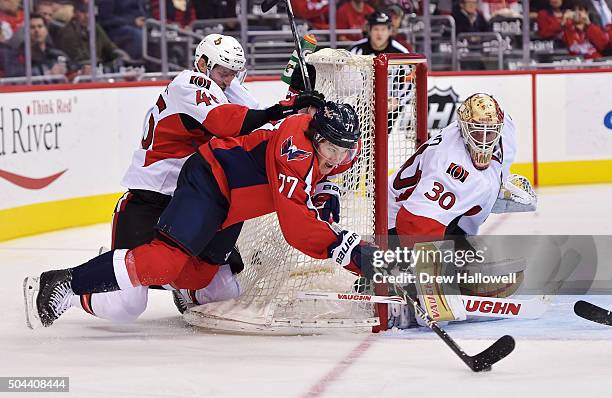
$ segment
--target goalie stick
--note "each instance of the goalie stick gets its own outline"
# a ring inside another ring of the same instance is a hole
[[[612,311],[607,310],[603,308],[588,302],[582,300],[578,300],[574,305],[574,310],[575,314],[587,320],[605,325],[612,326]]]
[[[543,295],[534,297],[530,299],[501,298],[491,297],[466,296],[462,294],[461,298],[469,316],[492,318],[538,319],[547,311],[553,296]],[[313,291],[311,292],[297,292],[296,298],[301,299],[340,301],[351,301],[366,302],[380,304],[401,304],[406,305],[407,303],[401,296],[394,296],[372,295],[360,293],[332,292],[325,292]]]
[[[473,356],[468,355],[427,313],[417,302],[408,295],[403,296],[415,309],[416,315],[420,317],[428,326],[432,330],[438,335],[465,364],[474,372],[487,371],[491,371],[491,366],[507,356],[515,349],[515,341],[513,337],[509,335],[504,335],[483,351]]]

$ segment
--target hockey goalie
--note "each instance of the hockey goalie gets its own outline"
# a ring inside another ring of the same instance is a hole
[[[467,319],[462,295],[495,298],[512,296],[520,284],[526,265],[523,258],[484,259],[476,234],[491,212],[535,211],[537,198],[527,179],[509,172],[516,151],[515,126],[510,116],[504,113],[496,100],[488,94],[478,93],[467,98],[457,111],[457,120],[422,145],[389,179],[389,246],[412,248],[411,270],[417,277],[409,288],[434,320],[453,321]],[[389,327],[407,328],[415,325],[415,319],[409,306],[392,304],[389,313]],[[451,259],[418,255],[424,253],[450,253],[455,255],[472,251],[475,257],[458,265],[457,258]],[[431,280],[445,280],[430,277],[420,278],[424,275],[438,277],[452,275],[452,283],[436,283]],[[483,278],[489,283],[480,283]]]

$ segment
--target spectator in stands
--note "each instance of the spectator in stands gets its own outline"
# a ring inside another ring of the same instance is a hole
[[[300,18],[305,20],[308,22],[312,29],[329,29],[329,0],[293,0],[292,3],[294,13],[296,18]]]
[[[403,8],[396,4],[394,4],[389,7],[385,13],[391,18],[392,36],[394,40],[404,47],[410,52],[413,52],[413,48],[409,42],[406,33],[400,33],[399,31],[402,27],[403,18],[405,14]]]
[[[563,34],[563,27],[568,20],[572,20],[574,12],[566,8],[563,3],[563,0],[549,0],[548,6],[538,12],[537,22],[538,26],[538,34],[541,39],[561,39]]]
[[[192,3],[195,10],[196,19],[208,19],[231,18],[236,18],[236,0],[193,0]]]
[[[522,9],[518,1],[519,0],[481,0],[480,9],[486,21],[490,21],[490,19],[495,17],[512,18],[519,18],[522,14]]]
[[[60,23],[62,26],[68,23],[74,16],[74,6],[75,0],[50,0],[52,5],[53,15],[53,20]]]
[[[32,57],[32,75],[65,75],[68,71],[68,66],[69,58],[64,52],[52,46],[50,40],[46,22],[43,16],[39,14],[33,13],[30,20],[30,29]]]
[[[195,9],[189,1],[170,1],[166,0],[166,15],[168,23],[173,23],[178,25],[182,28],[189,26],[195,19]],[[159,12],[159,0],[150,0],[150,8],[152,17],[158,20],[160,19]],[[203,1],[205,0],[198,0]]]
[[[612,0],[589,0],[585,2],[591,22],[596,24],[605,29],[607,26],[612,24]]]
[[[50,37],[53,39],[57,33],[64,25],[64,23],[60,22],[54,18],[55,13],[60,7],[60,5],[50,0],[42,0],[35,3],[35,12],[40,15],[45,19],[45,23]]]
[[[137,60],[142,59],[142,50],[143,28],[145,20],[146,11],[142,0],[98,0],[96,3],[98,7],[98,11],[97,20],[108,35],[112,42],[127,52],[132,59]]]
[[[337,29],[363,29],[366,23],[366,18],[375,11],[372,7],[363,0],[349,0],[337,9]],[[338,39],[342,41],[350,40],[351,41],[355,41],[362,38],[362,34],[347,34],[345,35],[338,35]]]
[[[358,41],[351,47],[350,51],[355,54],[360,55],[377,55],[383,53],[409,53],[408,49],[400,44],[392,38],[392,32],[391,19],[387,14],[376,11],[368,17],[368,37]]]
[[[371,0],[368,2],[374,9],[379,10],[388,9],[392,6],[397,6],[401,8],[405,13],[410,14],[422,15],[421,4],[422,0]],[[442,3],[450,2],[453,0],[437,0],[429,3],[433,4],[435,3],[437,7]]]
[[[459,5],[454,8],[452,15],[455,18],[456,34],[470,32],[470,33],[477,32],[485,32],[490,31],[490,26],[478,8],[478,0],[460,0]]]
[[[570,54],[582,56],[587,59],[595,59],[603,57],[601,53],[607,50],[609,44],[609,40],[608,36],[600,26],[591,22],[589,16],[586,3],[580,0],[577,0],[574,6],[573,20],[568,20],[564,26],[563,33],[563,40],[567,46]]]
[[[549,0],[530,0],[530,17],[536,18],[537,17],[537,13],[540,11],[549,7]],[[536,15],[532,15],[532,13],[535,13]]]
[[[22,40],[17,40],[19,30],[23,27],[24,19],[23,11],[21,8],[21,0],[0,0],[0,42],[9,45],[14,48],[18,46]]]
[[[56,45],[70,57],[74,62],[79,64],[83,67],[82,74],[90,74],[89,63],[90,59],[89,44],[88,17],[88,7],[86,3],[77,2],[74,6],[74,17],[58,33],[56,39]],[[123,51],[119,50],[116,46],[109,38],[99,24],[96,24],[96,52],[98,62],[105,65],[106,69],[113,70],[117,68],[119,60],[129,58]]]

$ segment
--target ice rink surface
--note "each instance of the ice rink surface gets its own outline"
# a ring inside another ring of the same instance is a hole
[[[0,286],[5,309],[0,326],[1,355],[0,376],[70,376],[70,393],[49,393],[49,396],[102,397],[432,397],[546,397],[607,396],[612,388],[612,328],[588,322],[573,315],[572,306],[577,297],[559,297],[542,319],[534,321],[510,320],[452,325],[446,329],[472,355],[501,336],[509,333],[517,339],[517,349],[488,373],[474,374],[429,330],[390,331],[379,335],[345,333],[314,336],[247,336],[211,334],[186,325],[178,314],[168,292],[154,291],[149,296],[149,308],[137,322],[130,324],[114,324],[94,318],[77,309],[70,309],[52,328],[32,331],[25,326],[21,285],[25,275],[36,275],[47,269],[75,266],[96,255],[100,245],[109,245],[110,229],[107,224],[52,233],[0,243],[0,258],[4,273]],[[491,216],[481,231],[490,234],[611,234],[612,213],[609,208],[612,184],[539,189],[540,200],[538,213]],[[587,300],[612,309],[612,296],[591,296]],[[0,394],[20,397],[37,394]]]

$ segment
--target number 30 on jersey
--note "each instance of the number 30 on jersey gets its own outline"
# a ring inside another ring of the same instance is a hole
[[[431,192],[427,192],[424,194],[425,198],[438,203],[441,208],[445,210],[449,210],[455,204],[456,198],[455,194],[451,192],[444,192],[445,188],[443,184],[434,180],[434,185]]]

